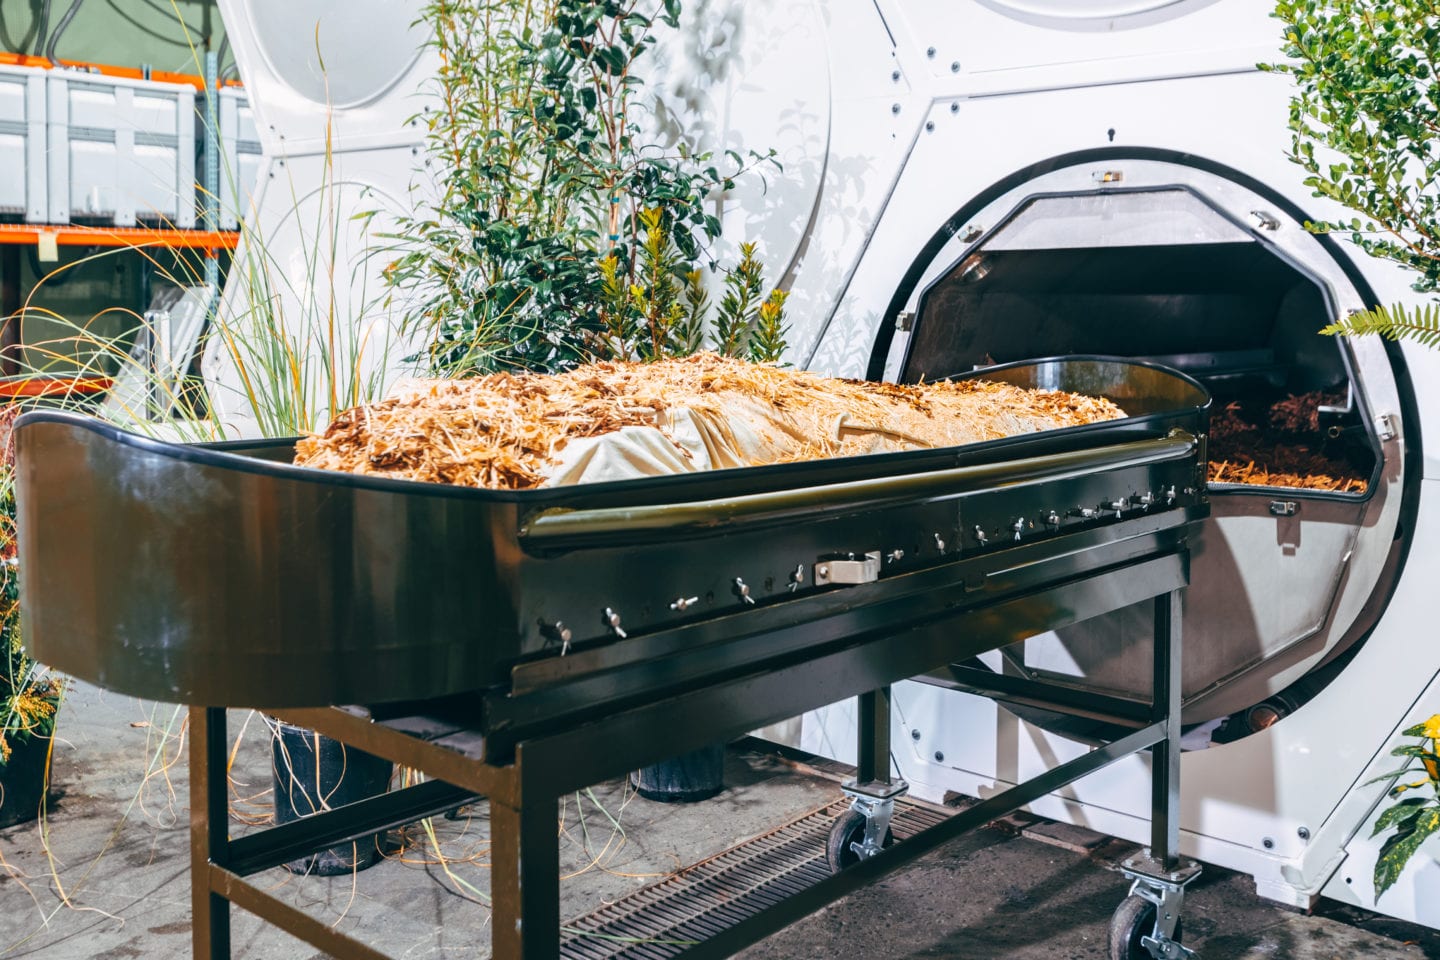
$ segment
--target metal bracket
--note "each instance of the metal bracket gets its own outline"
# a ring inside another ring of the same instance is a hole
[[[908,792],[908,783],[902,779],[889,782],[876,782],[861,784],[850,780],[842,785],[842,792],[851,799],[851,809],[860,813],[865,817],[865,829],[861,841],[851,843],[851,850],[862,860],[878,855],[884,848],[885,837],[890,834],[895,798]]]
[[[1172,870],[1146,852],[1141,856],[1127,859],[1121,863],[1121,872],[1133,881],[1130,893],[1156,905],[1156,918],[1154,930],[1141,938],[1141,944],[1155,960],[1187,960],[1195,956],[1194,952],[1173,939],[1182,911],[1185,888],[1200,875],[1202,867],[1193,861],[1181,861]]]
[[[866,552],[862,558],[854,554],[842,554],[819,559],[815,565],[814,581],[817,585],[838,584],[858,584],[872,582],[878,579],[881,567],[881,554],[879,550]]]

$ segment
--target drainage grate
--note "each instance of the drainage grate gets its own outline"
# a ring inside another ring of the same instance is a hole
[[[824,849],[832,823],[849,805],[839,800],[690,867],[578,919],[566,927],[560,955],[567,960],[661,960],[678,955],[695,942],[703,940],[820,881],[829,875]],[[891,829],[899,841],[941,822],[948,814],[901,799],[896,805]]]

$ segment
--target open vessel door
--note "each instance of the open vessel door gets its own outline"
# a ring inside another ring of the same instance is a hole
[[[1173,162],[1119,158],[1105,162],[1115,181],[1098,181],[1093,161],[1045,172],[1002,193],[968,220],[986,228],[958,231],[934,257],[907,304],[914,322],[889,340],[886,374],[902,381],[930,379],[1036,355],[1090,352],[1143,357],[1178,367],[1204,380],[1217,397],[1213,424],[1229,435],[1261,428],[1227,420],[1229,409],[1262,411],[1279,398],[1338,391],[1341,400],[1315,411],[1316,423],[1335,417],[1328,431],[1312,426],[1314,450],[1330,443],[1353,450],[1364,493],[1229,483],[1211,484],[1211,515],[1192,538],[1191,583],[1184,596],[1186,722],[1201,722],[1234,714],[1305,681],[1297,697],[1324,681],[1311,672],[1335,660],[1368,631],[1393,580],[1405,486],[1401,389],[1384,346],[1371,340],[1337,341],[1314,333],[1336,314],[1367,305],[1335,252],[1271,199],[1220,173]],[[1149,611],[1136,608],[1045,634],[1003,652],[1007,670],[1114,694],[1143,697],[1150,682],[1150,659],[1144,652],[1151,629]],[[1211,436],[1210,458],[1244,467],[1243,453],[1225,453],[1218,433]]]
[[[268,157],[325,151],[328,124],[333,131],[333,148],[338,151],[370,149],[414,141],[419,134],[406,124],[421,108],[417,91],[435,72],[435,57],[424,47],[425,28],[417,23],[422,5],[418,0],[317,0],[299,5],[285,0],[218,0],[240,75],[251,99],[261,143]],[[398,173],[408,178],[408,165]]]

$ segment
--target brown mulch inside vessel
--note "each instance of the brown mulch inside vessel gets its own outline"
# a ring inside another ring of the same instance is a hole
[[[324,432],[300,440],[295,462],[304,466],[405,479],[499,489],[527,489],[541,485],[568,442],[638,426],[668,427],[668,411],[689,410],[724,428],[740,418],[765,451],[753,464],[826,458],[917,447],[945,447],[1123,417],[1125,413],[1108,400],[974,380],[911,385],[845,380],[702,354],[652,363],[602,362],[558,374],[496,374],[468,380],[422,380],[403,385],[391,399],[341,412]]]
[[[1261,412],[1237,400],[1212,414],[1209,447],[1209,482],[1242,484],[1363,494],[1368,486],[1365,476],[1349,461],[1326,455],[1323,436],[1320,432],[1319,406],[1344,404],[1344,393],[1314,391],[1284,398]]]

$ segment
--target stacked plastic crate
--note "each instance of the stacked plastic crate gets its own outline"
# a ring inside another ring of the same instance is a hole
[[[46,70],[0,65],[0,170],[6,173],[0,177],[0,219],[45,222],[47,215],[46,117],[45,102]]]
[[[251,194],[255,187],[262,159],[262,148],[253,113],[244,90],[226,87],[220,90],[218,107],[220,156],[219,229],[235,230],[248,215],[252,205]]]
[[[195,88],[186,85],[120,78],[53,69],[47,75],[49,220],[53,223],[89,222],[128,226],[143,222],[181,229],[195,228]]]

